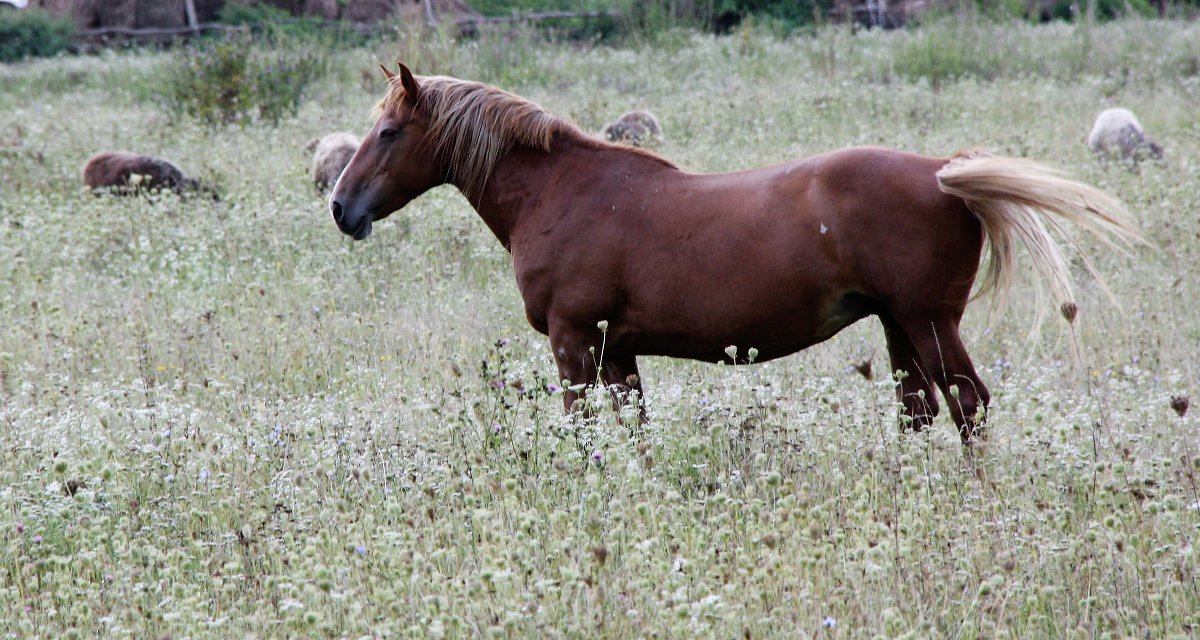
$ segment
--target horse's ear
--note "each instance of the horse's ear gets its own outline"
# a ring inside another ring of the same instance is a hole
[[[385,76],[389,81],[396,76],[391,72],[382,64],[379,64],[380,67]]]
[[[405,90],[408,99],[415,102],[420,93],[420,86],[411,72],[403,63],[398,63],[400,76],[402,85]]]

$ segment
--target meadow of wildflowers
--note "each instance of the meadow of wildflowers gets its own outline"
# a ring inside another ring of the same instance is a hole
[[[725,39],[678,32],[637,48],[413,37],[330,54],[329,71],[296,113],[277,122],[213,125],[172,115],[160,87],[178,52],[131,52],[51,59],[0,68],[0,517],[0,637],[369,637],[1194,638],[1200,631],[1200,421],[1186,406],[1200,383],[1200,117],[1200,25],[1129,20],[1096,27],[973,24],[968,21],[903,34],[824,29],[783,40],[747,28]],[[631,108],[651,109],[663,122],[662,153],[693,171],[733,170],[854,144],[878,144],[938,155],[973,146],[1037,159],[1122,197],[1154,245],[1124,254],[1085,242],[1118,305],[1079,268],[1079,314],[1073,325],[1053,316],[1036,339],[1027,332],[1040,302],[1025,281],[1002,307],[984,297],[967,310],[965,338],[994,397],[987,441],[964,450],[948,417],[923,434],[900,433],[882,333],[872,319],[796,356],[744,369],[651,358],[642,365],[652,420],[639,430],[605,407],[591,420],[564,419],[547,341],[527,326],[507,255],[457,192],[438,188],[381,223],[369,241],[352,244],[335,229],[307,175],[306,142],[334,129],[364,133],[383,85],[375,65],[398,56],[418,70],[497,82],[592,130]],[[95,197],[81,189],[80,166],[95,151],[115,148],[158,154],[219,185],[223,198]],[[1096,113],[1113,104],[1132,109],[1165,151],[1165,161],[1130,168],[1097,162],[1083,143]]]

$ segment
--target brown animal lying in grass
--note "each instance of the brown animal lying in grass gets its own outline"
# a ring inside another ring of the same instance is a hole
[[[329,189],[335,185],[343,170],[358,149],[360,141],[353,133],[337,132],[312,141],[307,145],[306,150],[314,153],[311,165],[311,173],[316,187],[322,190]]]
[[[178,166],[165,159],[121,151],[108,151],[95,154],[86,163],[83,170],[84,182],[95,191],[106,190],[111,193],[127,195],[157,190],[162,191],[169,190],[182,195],[186,193],[205,193],[216,199],[217,195],[213,188],[197,180],[186,177]]]

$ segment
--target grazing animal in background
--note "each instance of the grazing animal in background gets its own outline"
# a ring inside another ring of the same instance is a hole
[[[216,197],[215,191],[199,181],[186,177],[180,168],[171,162],[161,158],[122,151],[107,151],[98,153],[89,158],[83,169],[84,182],[94,191],[106,190],[111,193],[126,195],[157,190],[170,190],[182,195],[186,192],[206,192]]]
[[[307,145],[306,150],[313,153],[311,165],[311,174],[317,189],[325,190],[333,186],[352,157],[360,144],[358,137],[351,133],[337,132],[312,141]]]
[[[959,337],[959,323],[971,295],[986,240],[992,256],[981,288],[1006,290],[1014,274],[1016,244],[1025,245],[1037,271],[1047,280],[1065,317],[1074,318],[1070,273],[1061,249],[1046,229],[1067,220],[1109,241],[1141,241],[1122,204],[1099,190],[1061,177],[1035,162],[972,152],[937,159],[883,148],[849,148],[768,167],[722,174],[692,174],[651,152],[600,141],[531,102],[488,85],[445,77],[417,77],[401,64],[378,107],[378,119],[342,175],[328,203],[338,229],[358,240],[368,237],[373,225],[433,187],[448,183],[459,188],[510,254],[529,323],[549,339],[560,377],[574,384],[602,382],[618,402],[632,391],[643,391],[636,356],[657,355],[741,364],[779,358],[826,340],[863,317],[877,315],[883,326],[893,371],[902,370],[896,391],[911,425],[921,429],[939,413],[933,386],[939,387],[965,443],[982,421],[990,397]],[[570,386],[563,397],[568,412],[581,393]]]
[[[1163,159],[1163,149],[1147,136],[1141,124],[1132,112],[1123,108],[1109,108],[1100,113],[1088,137],[1088,146],[1097,156],[1103,159],[1115,158],[1135,164],[1147,155],[1156,159]]]
[[[638,110],[625,113],[615,122],[605,125],[603,132],[605,139],[610,142],[624,143],[634,146],[643,146],[660,143],[663,138],[662,128],[657,118],[650,111]]]

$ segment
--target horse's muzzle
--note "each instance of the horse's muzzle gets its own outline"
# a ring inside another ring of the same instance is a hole
[[[356,240],[361,240],[367,237],[371,232],[372,218],[369,214],[360,213],[350,213],[335,197],[330,200],[329,208],[332,216],[339,229],[344,233],[351,236]]]

